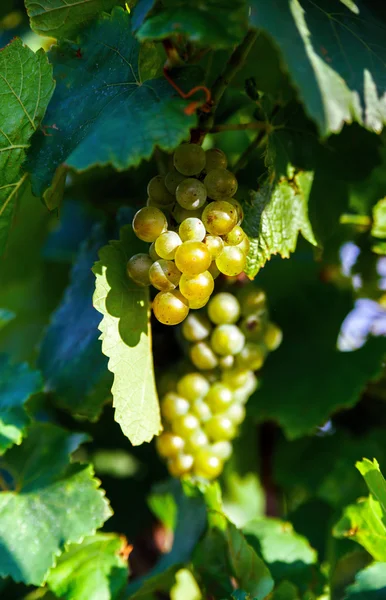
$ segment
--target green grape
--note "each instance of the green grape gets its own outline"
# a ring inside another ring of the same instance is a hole
[[[212,416],[211,410],[210,409],[204,400],[200,398],[201,399],[194,400],[191,405],[191,409],[193,414],[198,418],[201,423],[204,423],[209,420]]]
[[[170,459],[167,463],[168,469],[171,475],[177,478],[181,477],[189,472],[192,468],[194,463],[194,459],[192,455],[184,454],[181,453],[175,457]]]
[[[220,414],[215,414],[205,425],[205,431],[211,440],[215,442],[220,441],[226,440],[230,440],[235,437],[236,431],[235,427],[232,422],[226,415]]]
[[[205,177],[204,182],[209,197],[214,200],[224,200],[233,197],[237,190],[238,186],[236,177],[229,171],[220,168],[211,170]]]
[[[261,341],[262,337],[263,330],[265,326],[265,320],[262,316],[255,314],[250,314],[241,321],[240,327],[245,335],[247,340],[252,341]]]
[[[237,243],[236,248],[238,248],[242,251],[245,256],[248,256],[250,249],[250,243],[249,239],[247,235],[246,234],[244,238],[238,245]]]
[[[158,321],[166,325],[176,325],[180,323],[185,319],[189,312],[189,308],[187,300],[184,297],[178,290],[173,290],[171,291],[159,292],[153,300],[153,312]]]
[[[206,189],[203,183],[194,178],[186,178],[178,186],[176,192],[176,199],[179,205],[185,209],[190,211],[202,208],[206,201],[207,195]]]
[[[180,279],[180,290],[184,297],[191,301],[202,301],[212,294],[214,287],[214,281],[212,275],[207,271],[194,276],[188,276],[183,274]]]
[[[163,432],[156,440],[156,444],[157,450],[160,455],[165,458],[170,458],[175,456],[183,451],[185,445],[185,441],[181,437],[177,436],[170,432]]]
[[[223,463],[219,457],[212,453],[210,449],[203,448],[203,449],[198,450],[194,457],[194,474],[199,477],[207,479],[213,479],[217,477],[221,474],[223,467]]]
[[[165,177],[165,185],[169,193],[173,195],[174,196],[176,192],[177,187],[185,178],[186,177],[174,169],[173,170],[168,172]]]
[[[212,258],[216,259],[222,252],[224,248],[224,243],[221,237],[219,236],[207,235],[204,240],[203,240],[209,251],[212,257]]]
[[[255,314],[266,313],[266,295],[264,291],[258,288],[251,286],[245,288],[238,294],[242,312],[243,316],[247,316],[254,313]]]
[[[247,383],[249,379],[249,373],[252,372],[245,368],[236,368],[222,372],[222,378],[223,382],[227,384],[230,388],[234,389],[238,389],[244,387]]]
[[[167,392],[163,398],[160,405],[161,409],[161,413],[163,417],[169,421],[173,421],[176,417],[182,416],[188,413],[190,407],[189,403],[186,398],[179,395],[174,392]]]
[[[160,257],[166,260],[173,260],[175,256],[177,248],[182,244],[182,242],[179,236],[176,232],[170,231],[166,231],[157,238],[155,242],[155,250]]]
[[[225,384],[220,382],[215,382],[217,383],[212,384],[205,398],[205,402],[206,402],[213,413],[217,413],[226,411],[231,405],[233,401],[233,394],[231,388]]]
[[[128,275],[136,284],[144,287],[150,285],[149,272],[152,265],[152,260],[148,254],[143,253],[139,253],[131,257],[127,263],[126,269]]]
[[[245,337],[241,330],[235,324],[222,324],[215,327],[211,336],[211,345],[214,352],[222,356],[238,354],[245,344]]]
[[[198,175],[205,167],[206,159],[205,152],[198,144],[183,144],[175,150],[173,158],[174,166],[176,170],[186,176]]]
[[[139,239],[148,242],[154,242],[167,228],[167,221],[165,216],[161,210],[155,207],[142,207],[134,216],[132,224],[134,232]]]
[[[185,439],[191,435],[196,429],[198,429],[200,424],[196,416],[190,413],[186,414],[173,420],[172,425],[173,432],[177,435],[181,436]]]
[[[155,242],[152,242],[149,248],[149,255],[152,260],[153,261],[157,261],[161,259],[161,258],[157,253],[155,249]]]
[[[218,363],[219,367],[223,370],[233,369],[234,365],[235,360],[233,355],[227,355],[219,358]]]
[[[201,219],[202,212],[206,205],[206,202],[203,207],[198,209],[189,211],[183,208],[176,202],[173,209],[172,214],[175,220],[180,225],[185,219],[190,218],[197,218]]]
[[[277,349],[280,345],[283,339],[283,335],[281,330],[276,324],[269,322],[267,326],[266,330],[264,334],[264,342],[267,347],[269,351],[273,351]]]
[[[180,272],[173,261],[161,259],[155,262],[150,266],[149,276],[151,284],[157,289],[161,291],[170,291],[174,289],[178,286],[181,276]]]
[[[187,341],[194,342],[201,341],[208,337],[210,333],[212,328],[210,323],[207,317],[202,314],[190,313],[183,323],[182,328],[182,333],[184,337]]]
[[[244,212],[242,207],[240,203],[234,198],[227,198],[226,200],[236,208],[237,216],[237,225],[241,225],[242,222],[244,218]]]
[[[232,453],[232,444],[228,441],[218,441],[210,446],[210,448],[211,452],[221,460],[225,461],[229,459]]]
[[[266,354],[266,352],[263,345],[258,344],[250,342],[247,342],[244,347],[237,356],[236,359],[237,366],[240,368],[245,368],[250,369],[254,371],[259,369],[263,366]]]
[[[210,320],[216,325],[225,324],[233,324],[238,321],[240,314],[240,305],[237,299],[233,294],[226,292],[221,292],[212,297],[208,305],[208,315]]]
[[[212,275],[213,279],[215,279],[220,275],[220,271],[218,269],[215,261],[212,261],[212,262],[208,269],[208,272]]]
[[[208,204],[203,211],[202,216],[202,220],[207,231],[214,236],[219,236],[224,235],[232,230],[236,224],[237,216],[236,209],[229,202],[223,201],[216,201]]]
[[[235,388],[234,391],[234,398],[235,402],[245,403],[251,395],[255,392],[258,387],[258,381],[255,375],[252,371],[247,371],[247,376],[245,381],[243,385]]]
[[[177,249],[175,255],[175,262],[178,269],[184,274],[190,276],[197,275],[207,270],[211,263],[211,256],[208,249],[203,242],[192,241],[188,241],[182,243]]]
[[[225,153],[221,150],[217,148],[213,148],[206,151],[206,162],[205,169],[207,173],[214,169],[227,169],[227,159]]]
[[[199,449],[204,447],[208,445],[209,441],[207,436],[205,432],[201,429],[196,429],[186,440],[186,450],[194,455]]]
[[[172,194],[168,191],[165,185],[165,180],[163,176],[157,175],[150,180],[147,187],[147,191],[149,196],[152,200],[158,204],[163,206],[168,205],[174,202],[174,198]]]
[[[241,424],[244,420],[246,415],[246,411],[244,405],[240,403],[235,402],[226,412],[226,416],[230,419],[235,426],[237,426]]]
[[[224,241],[227,245],[234,246],[239,246],[243,241],[246,237],[246,235],[243,229],[238,225],[236,225],[230,232],[225,235],[224,236]]]
[[[216,260],[216,265],[221,273],[228,276],[236,276],[243,272],[245,268],[246,264],[246,257],[244,253],[238,247],[234,246],[226,246],[220,256]]]
[[[202,299],[192,299],[188,301],[189,303],[189,308],[197,310],[203,308],[208,302],[210,298],[210,296],[208,296]]]
[[[191,346],[189,354],[192,362],[197,369],[202,370],[210,370],[216,367],[218,363],[217,357],[208,343],[202,341],[196,343]]]
[[[180,224],[179,229],[179,236],[183,242],[192,240],[195,241],[203,241],[205,237],[206,233],[205,227],[201,220],[195,217],[191,217],[186,219]]]
[[[199,398],[203,398],[207,393],[210,387],[208,380],[202,375],[198,373],[188,373],[181,378],[178,382],[177,386],[177,390],[181,396],[185,397],[187,400],[191,401],[195,400]]]

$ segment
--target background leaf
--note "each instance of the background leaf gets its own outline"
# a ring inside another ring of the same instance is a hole
[[[346,589],[345,600],[380,600],[386,595],[386,563],[375,563],[364,569],[356,574],[355,582]]]

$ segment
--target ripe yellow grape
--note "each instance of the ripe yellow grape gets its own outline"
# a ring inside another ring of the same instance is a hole
[[[176,192],[176,199],[179,205],[185,209],[190,211],[200,209],[205,204],[207,196],[207,192],[203,183],[194,178],[186,178],[178,186]]]
[[[235,359],[233,355],[227,355],[219,358],[218,362],[221,369],[224,370],[232,369],[234,367]]]
[[[210,320],[216,325],[225,324],[233,324],[237,322],[240,316],[240,305],[237,299],[233,294],[226,292],[221,292],[212,297],[208,305],[208,315]]]
[[[172,425],[173,432],[177,435],[181,436],[185,439],[192,434],[195,430],[199,428],[200,423],[196,416],[190,413],[186,414],[173,420]]]
[[[232,198],[235,193],[236,193],[238,186],[236,177],[231,172],[221,168],[210,170],[206,176],[204,182],[209,197],[214,200],[224,200],[228,198]]]
[[[195,309],[195,310],[203,308],[206,305],[210,298],[210,296],[208,296],[202,299],[192,299],[188,301],[189,303],[189,308],[191,309]]]
[[[160,205],[168,205],[174,202],[174,198],[172,194],[168,191],[165,185],[165,179],[162,175],[157,175],[150,180],[147,187],[147,191],[150,198],[156,203]]]
[[[247,235],[245,235],[245,236],[241,242],[237,245],[235,246],[238,248],[243,252],[245,256],[248,256],[250,249],[250,243],[249,239]]]
[[[173,261],[161,259],[152,263],[149,272],[149,278],[152,285],[157,289],[161,291],[170,291],[174,289],[178,286],[181,276],[181,272],[177,268]]]
[[[179,380],[177,384],[177,389],[178,393],[189,401],[193,401],[199,398],[203,398],[209,392],[210,386],[208,380],[202,375],[198,373],[188,373]]]
[[[215,443],[210,446],[210,449],[213,454],[219,458],[224,461],[229,459],[232,453],[232,444],[228,441],[223,440],[225,441],[220,441]]]
[[[213,413],[217,413],[226,411],[232,405],[233,399],[233,393],[230,387],[221,382],[217,382],[212,384],[205,398],[205,402],[206,402]]]
[[[169,193],[173,195],[174,196],[179,183],[185,179],[185,176],[180,173],[174,169],[173,170],[168,172],[165,177],[165,185]]]
[[[220,441],[226,440],[230,440],[234,437],[236,433],[236,429],[233,422],[225,415],[221,414],[215,414],[205,425],[205,431],[211,440],[215,442]]]
[[[144,287],[150,285],[149,272],[152,265],[152,260],[148,254],[143,253],[139,253],[131,257],[127,263],[127,267],[126,268],[128,276],[138,285]]]
[[[234,206],[228,202],[224,201],[215,201],[208,204],[203,211],[202,216],[202,220],[207,231],[214,236],[221,236],[227,234],[235,227],[237,220],[237,212]]]
[[[255,371],[259,369],[263,366],[266,354],[265,347],[264,349],[263,345],[250,342],[247,342],[236,358],[237,367],[242,368],[250,369]]]
[[[225,153],[221,149],[213,148],[206,151],[206,162],[205,169],[207,173],[214,169],[227,169],[227,159]]]
[[[209,251],[211,255],[214,259],[218,257],[220,255],[224,248],[224,244],[223,239],[219,236],[207,235],[204,240],[203,240]]]
[[[182,326],[182,333],[184,337],[187,341],[194,342],[201,341],[208,337],[211,331],[212,327],[209,320],[205,315],[201,314],[194,313],[190,313],[183,323]]]
[[[241,225],[242,222],[244,218],[244,212],[242,207],[239,201],[234,198],[226,198],[226,201],[233,205],[236,209],[237,213],[237,225]]]
[[[186,440],[186,450],[194,455],[199,449],[204,447],[208,445],[209,441],[208,437],[205,432],[201,429],[196,429]]]
[[[237,426],[239,425],[244,421],[246,414],[245,406],[241,403],[234,402],[228,409],[226,412],[226,416],[231,420],[233,424]]]
[[[174,166],[176,170],[186,176],[198,175],[205,167],[206,159],[205,152],[202,147],[196,144],[182,144],[175,150],[173,158]]]
[[[177,233],[172,231],[166,231],[157,238],[155,242],[155,250],[158,255],[162,258],[168,260],[173,260],[177,249],[182,243],[181,239]]]
[[[173,290],[171,291],[159,292],[153,300],[153,312],[158,321],[166,325],[176,325],[180,323],[185,319],[189,312],[188,302],[178,290]]]
[[[253,313],[258,314],[261,312],[265,312],[266,308],[266,296],[265,292],[261,289],[253,286],[248,286],[241,290],[238,296],[242,311],[242,314],[245,316],[249,315]]]
[[[162,457],[166,458],[170,458],[175,456],[179,454],[183,451],[185,445],[185,441],[180,437],[170,432],[163,432],[156,440],[156,445],[158,452]]]
[[[245,345],[245,337],[241,330],[235,324],[222,324],[215,327],[211,336],[211,345],[214,352],[222,356],[225,356],[230,354],[234,355],[239,353]]]
[[[134,232],[139,239],[148,242],[154,242],[167,228],[167,219],[161,210],[155,207],[142,207],[134,216],[132,224]]]
[[[168,392],[163,397],[160,405],[161,409],[161,413],[164,418],[171,422],[176,418],[184,415],[188,413],[190,407],[189,403],[186,398],[179,395],[174,392]]]
[[[236,276],[243,272],[246,266],[246,257],[242,250],[235,246],[226,246],[220,256],[216,260],[216,265],[220,272],[228,276]]]
[[[223,467],[223,463],[219,457],[212,453],[210,449],[202,448],[194,455],[194,474],[199,477],[207,479],[213,479],[219,476],[222,471]]]
[[[212,294],[214,287],[214,281],[212,275],[207,271],[193,276],[182,275],[180,279],[179,286],[180,290],[184,297],[191,301],[201,302],[202,301]]]
[[[225,235],[224,236],[224,240],[225,244],[233,246],[239,246],[243,241],[246,237],[246,235],[243,229],[238,225],[236,225],[230,232]]]
[[[175,457],[170,459],[167,464],[169,472],[172,476],[177,478],[181,477],[189,472],[193,466],[194,462],[194,459],[192,455],[184,454],[181,453]]]
[[[209,420],[212,416],[211,410],[210,409],[204,400],[200,398],[192,402],[191,407],[192,413],[196,416],[197,416],[201,423],[204,423]]]
[[[254,373],[246,368],[240,368],[236,367],[238,368],[231,369],[222,373],[222,378],[223,382],[227,384],[233,390],[241,388],[247,385],[250,378],[250,373]]]
[[[203,241],[205,237],[206,233],[205,227],[201,220],[195,217],[189,217],[182,222],[179,227],[179,236],[183,242],[191,240],[194,241]]]
[[[183,242],[177,249],[174,257],[177,267],[183,274],[193,276],[208,270],[211,263],[211,256],[209,251],[203,242],[192,241]]]
[[[210,346],[207,342],[201,341],[202,342],[197,342],[191,346],[189,354],[192,362],[197,369],[202,370],[210,370],[215,368],[218,364],[218,359],[216,355]]]
[[[269,351],[273,351],[277,349],[280,345],[283,339],[283,335],[281,330],[276,324],[269,322],[267,326],[266,330],[264,334],[264,342],[267,347]]]

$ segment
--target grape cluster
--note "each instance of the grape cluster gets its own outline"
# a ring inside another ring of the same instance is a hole
[[[148,204],[135,214],[132,225],[135,233],[141,240],[151,243],[148,254],[140,253],[129,259],[126,272],[134,282],[142,286],[152,285],[159,291],[153,300],[153,311],[157,319],[165,325],[176,325],[186,318],[190,309],[201,309],[208,301],[214,289],[214,279],[221,273],[230,276],[237,276],[244,270],[250,242],[240,225],[243,218],[243,211],[238,201],[233,198],[238,186],[235,176],[227,168],[227,158],[220,149],[211,149],[205,152],[200,146],[193,144],[183,144],[177,148],[173,156],[174,168],[164,176],[155,176],[148,184]]]
[[[259,384],[254,371],[260,370],[268,353],[280,345],[283,333],[275,324],[269,321],[265,292],[248,285],[237,297],[230,292],[221,292],[213,296],[204,311],[189,314],[182,326],[182,335],[189,344],[189,355],[191,361],[198,371],[190,370],[177,380],[174,387],[163,396],[161,403],[164,431],[157,439],[157,448],[160,456],[167,460],[168,471],[175,477],[190,475],[210,480],[220,475],[225,461],[229,458],[232,452],[232,440],[237,434],[237,429],[245,417],[245,404]]]

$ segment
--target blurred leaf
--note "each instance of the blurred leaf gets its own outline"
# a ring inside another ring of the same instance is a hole
[[[195,579],[190,570],[186,569],[180,569],[176,574],[176,582],[172,588],[170,592],[170,600],[202,600],[202,596],[199,588]]]
[[[380,470],[379,464],[375,458],[372,462],[365,457],[363,460],[356,463],[356,467],[364,478],[371,494],[379,502],[384,514],[383,520],[386,521],[386,482]]]
[[[371,565],[363,570],[358,572],[355,579],[355,582],[346,589],[345,600],[382,600],[386,594],[386,563],[379,562]]]
[[[68,172],[67,166],[63,165],[59,165],[55,172],[52,182],[51,186],[44,192],[43,198],[44,202],[48,209],[48,210],[52,211],[59,208],[62,202],[65,188],[66,180]]]
[[[15,318],[16,315],[11,311],[6,309],[0,309],[0,329],[2,328]]]
[[[298,591],[295,586],[291,583],[287,581],[282,581],[273,592],[272,596],[272,600],[300,600],[300,597]]]

